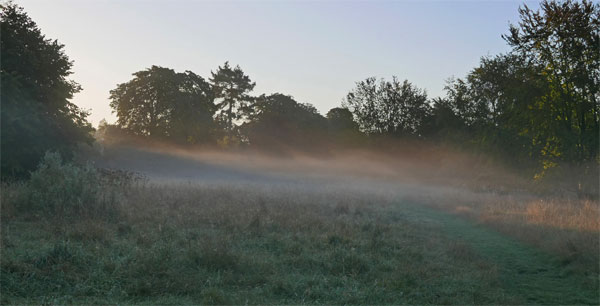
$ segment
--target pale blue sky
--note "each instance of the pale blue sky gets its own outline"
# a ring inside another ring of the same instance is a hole
[[[212,71],[227,60],[238,65],[256,82],[255,94],[280,92],[294,96],[298,101],[312,103],[324,114],[331,108],[340,105],[343,98],[356,82],[371,76],[388,78],[395,75],[427,90],[430,97],[442,96],[445,82],[451,76],[461,77],[478,64],[480,57],[509,51],[500,35],[508,32],[509,22],[518,23],[518,8],[523,1],[239,1],[197,1],[187,0],[165,1],[17,0],[40,27],[45,35],[66,45],[65,50],[74,63],[72,79],[82,84],[83,91],[74,97],[75,104],[91,111],[90,121],[96,126],[103,117],[113,123],[116,118],[109,107],[109,90],[130,79],[132,73],[156,65],[172,68],[178,71],[191,70],[207,79]],[[538,8],[537,2],[528,2],[529,7]]]

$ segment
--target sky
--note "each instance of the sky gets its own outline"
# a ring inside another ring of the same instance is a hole
[[[523,1],[261,1],[120,0],[16,0],[37,24],[47,38],[56,39],[65,46],[64,51],[74,63],[71,79],[82,85],[83,90],[74,96],[73,102],[91,113],[89,119],[95,127],[102,118],[111,123],[117,121],[109,105],[109,91],[132,78],[132,73],[157,65],[174,69],[178,72],[190,70],[208,79],[211,73],[226,61],[239,66],[257,83],[253,94],[283,93],[293,96],[297,101],[312,104],[324,115],[331,108],[340,106],[344,97],[358,82],[368,77],[407,79],[417,87],[425,89],[430,97],[443,96],[445,83],[451,77],[463,77],[479,63],[481,57],[510,51],[500,35],[507,33],[509,24],[519,22],[518,9]],[[536,9],[539,3],[527,1],[527,5]]]

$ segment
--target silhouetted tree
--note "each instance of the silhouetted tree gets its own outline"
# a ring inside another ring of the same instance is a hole
[[[534,66],[530,66],[522,56],[510,54],[482,58],[480,65],[471,71],[465,79],[456,79],[450,80],[445,88],[447,93],[445,98],[435,100],[429,125],[433,125],[439,130],[433,132],[447,140],[460,141],[464,144],[472,144],[498,157],[507,157],[505,160],[523,167],[524,163],[529,163],[535,160],[536,153],[539,148],[533,143],[530,134],[531,119],[539,114],[531,110],[531,103],[541,97],[546,89],[545,83],[539,76],[540,71]]]
[[[391,81],[380,80],[379,84],[375,78],[369,78],[356,84],[356,88],[349,93],[345,99],[344,104],[353,114],[362,131],[369,133],[379,133],[392,135],[419,136],[419,131],[430,109],[425,91],[421,90],[414,86],[406,80],[401,83],[395,76]]]
[[[363,138],[358,125],[354,120],[352,113],[347,108],[339,107],[330,109],[326,116],[328,125],[329,137],[331,144],[346,146],[351,145],[358,145]]]
[[[266,148],[275,148],[280,149],[286,147],[298,149],[315,150],[326,141],[326,134],[322,133],[327,129],[327,124],[326,120],[312,105],[299,103],[290,96],[277,93],[268,96],[264,95],[258,97],[254,106],[254,112],[250,115],[248,123],[243,125],[243,131],[247,136],[251,145]]]
[[[506,55],[501,55],[491,58],[483,58],[479,67],[475,68],[468,77],[474,101],[486,111],[485,120],[478,136],[479,141],[491,149],[510,157],[509,159],[518,163],[523,163],[528,160],[537,161],[541,148],[539,142],[535,141],[535,135],[536,125],[542,124],[544,115],[536,110],[534,105],[548,92],[548,84],[544,79],[538,66],[529,64],[527,59],[515,53]]]
[[[182,73],[178,73],[179,85],[179,94],[174,106],[170,115],[170,128],[169,133],[172,138],[180,142],[197,143],[213,142],[215,137],[220,130],[213,118],[216,108],[213,103],[214,99],[214,93],[209,83],[199,76],[189,71]]]
[[[469,83],[462,79],[452,79],[449,80],[444,88],[446,92],[446,98],[437,105],[449,109],[468,126],[473,127],[484,125],[487,121],[487,110],[485,106],[477,103],[473,97],[473,94]]]
[[[86,119],[88,113],[69,101],[81,88],[78,84],[68,79],[71,74],[72,63],[62,49],[65,47],[55,40],[47,39],[23,9],[12,3],[0,5],[1,95],[1,167],[2,179],[27,176],[36,166],[47,150],[59,151],[67,158],[76,144],[82,142],[91,142],[93,129]]]
[[[447,98],[437,98],[432,100],[432,107],[428,117],[424,121],[421,127],[421,134],[430,140],[454,143],[460,143],[471,139],[466,121],[460,117],[453,102],[456,102]]]
[[[352,113],[346,108],[341,107],[337,107],[331,109],[326,116],[328,120],[329,129],[336,132],[339,131],[354,130],[358,131],[358,124],[354,121]]]
[[[223,66],[219,66],[216,72],[211,72],[211,76],[210,81],[213,87],[217,105],[217,115],[219,120],[225,123],[226,128],[231,135],[234,131],[236,122],[246,118],[251,111],[253,99],[249,94],[256,86],[238,65],[234,68],[230,67],[229,63],[225,62]]]
[[[213,91],[208,83],[201,77],[190,71],[178,73],[171,69],[155,66],[148,69],[134,73],[134,78],[126,83],[119,84],[116,89],[110,91],[111,105],[118,118],[117,125],[121,128],[137,135],[147,136],[157,138],[166,138],[180,142],[198,143],[210,140],[215,128],[213,117],[215,111]]]

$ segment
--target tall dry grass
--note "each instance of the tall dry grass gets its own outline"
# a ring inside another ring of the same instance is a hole
[[[580,271],[588,271],[591,277],[597,277],[599,272],[600,252],[600,201],[591,199],[582,199],[557,196],[547,197],[542,197],[526,193],[514,194],[483,193],[459,191],[451,191],[442,196],[424,198],[416,196],[417,200],[430,206],[468,218],[529,244],[556,255],[561,259],[562,263]]]

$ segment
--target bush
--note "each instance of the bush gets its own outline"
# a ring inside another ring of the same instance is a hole
[[[95,168],[89,164],[83,166],[71,163],[64,163],[61,157],[58,153],[47,152],[39,165],[38,169],[31,173],[30,179],[25,186],[24,208],[31,212],[49,214],[62,217],[91,217],[112,218],[116,216],[117,210],[117,198],[122,182],[114,179],[114,177],[107,178]]]

